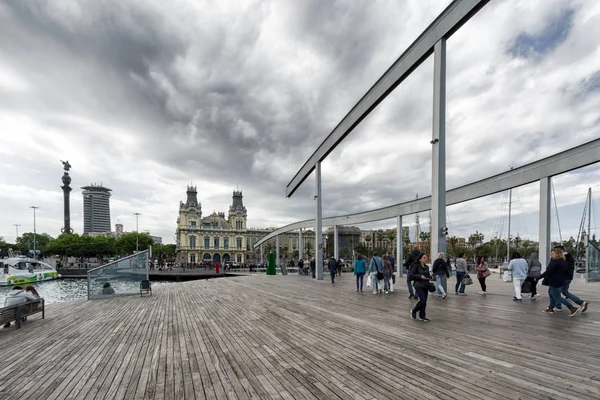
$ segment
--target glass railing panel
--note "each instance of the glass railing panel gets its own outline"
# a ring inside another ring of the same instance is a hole
[[[100,298],[136,294],[140,294],[140,281],[149,279],[149,256],[148,251],[142,251],[130,256],[123,258],[88,271],[88,299]]]
[[[589,243],[588,260],[586,260],[588,264],[588,271],[587,278],[588,282],[593,281],[600,281],[600,248],[590,241]]]

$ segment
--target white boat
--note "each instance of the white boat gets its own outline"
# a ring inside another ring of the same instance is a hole
[[[0,260],[0,286],[7,286],[24,285],[57,279],[61,277],[54,268],[48,264],[31,258],[23,257],[12,257]]]

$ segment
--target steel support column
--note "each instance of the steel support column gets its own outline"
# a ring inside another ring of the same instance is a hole
[[[279,235],[277,235],[276,238],[276,268],[279,266],[280,262],[280,246]]]
[[[260,244],[260,260],[261,266],[264,262],[264,257],[263,244]]]
[[[403,270],[402,266],[403,260],[403,241],[402,220],[402,216],[397,216],[396,219],[397,227],[396,238],[397,242],[396,249],[396,262],[397,274],[398,278],[401,278],[403,274]]]
[[[539,260],[542,266],[542,270],[544,272],[549,261],[551,241],[550,242],[551,219],[551,184],[550,177],[540,179],[540,196],[539,219]]]
[[[441,228],[446,226],[446,165],[445,151],[446,135],[445,131],[446,111],[446,39],[443,38],[434,45],[434,59],[433,128],[431,144],[432,144],[432,165],[431,230],[430,234],[431,242],[431,259],[434,260],[438,252],[446,252],[446,236],[442,234]]]
[[[338,227],[336,224],[334,227],[334,256],[336,260],[339,260],[339,244]]]
[[[315,190],[316,210],[315,235],[315,252],[316,272],[318,280],[323,280],[323,249],[322,226],[322,207],[321,184],[321,163],[320,161],[316,163],[315,170]]]
[[[299,260],[302,259],[303,259],[303,243],[302,232],[302,228],[300,228],[299,231]]]

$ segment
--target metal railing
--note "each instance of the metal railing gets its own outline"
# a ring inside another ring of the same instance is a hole
[[[88,270],[87,274],[88,280],[88,299],[105,298],[126,295],[139,294],[140,281],[145,280],[149,280],[149,251],[145,250],[93,269]]]

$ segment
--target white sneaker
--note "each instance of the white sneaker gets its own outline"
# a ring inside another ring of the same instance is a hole
[[[385,290],[384,294],[388,294],[390,292],[386,291]]]
[[[531,298],[531,300],[535,300],[541,296],[538,294],[537,294]]]
[[[441,298],[444,299],[447,297],[447,294],[443,294]]]
[[[481,295],[485,295],[485,292],[481,291],[477,294]]]

